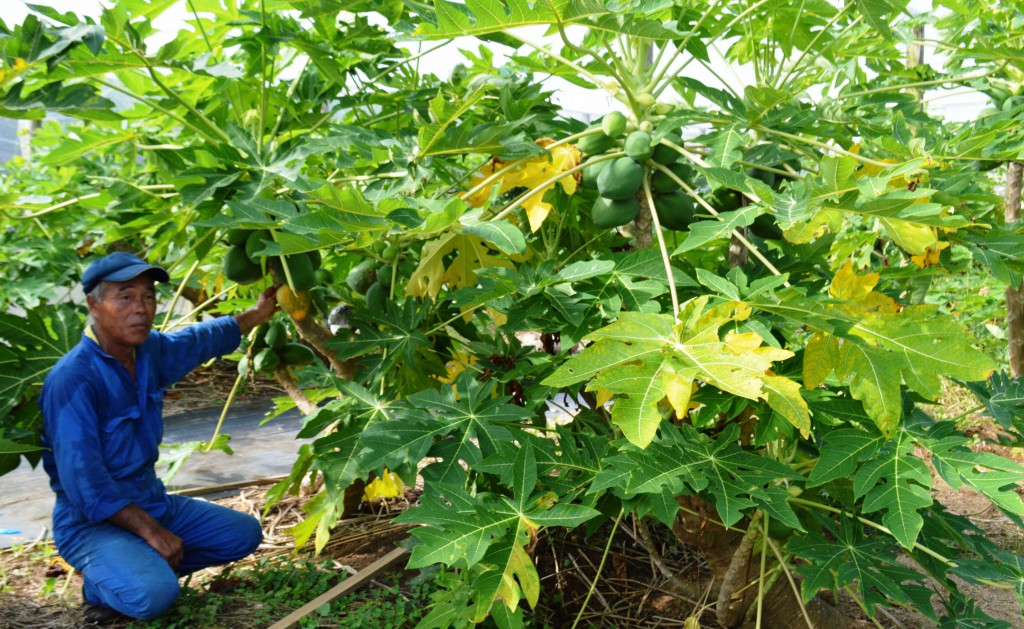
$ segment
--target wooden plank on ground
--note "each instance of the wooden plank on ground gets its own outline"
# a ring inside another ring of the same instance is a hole
[[[403,548],[396,548],[367,567],[346,579],[341,583],[293,612],[273,625],[268,629],[292,629],[299,626],[299,621],[313,612],[322,605],[329,603],[358,588],[375,577],[379,573],[404,556],[408,551]]]
[[[267,478],[255,479],[212,486],[182,489],[168,492],[169,493],[185,496],[199,496],[242,488],[276,483],[287,477],[284,476],[279,476]]]

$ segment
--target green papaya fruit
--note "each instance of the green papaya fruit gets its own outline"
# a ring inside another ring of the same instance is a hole
[[[582,153],[590,155],[600,154],[605,152],[614,146],[616,141],[615,138],[607,136],[603,133],[595,133],[583,137],[577,142],[577,147]]]
[[[223,260],[223,271],[225,276],[230,280],[239,284],[248,284],[261,279],[264,275],[260,264],[254,262],[246,255],[245,248],[241,245],[236,245],[229,248]]]
[[[710,203],[718,213],[734,211],[740,207],[742,194],[732,189],[724,188],[718,188],[711,196]]]
[[[361,262],[351,269],[346,278],[346,283],[351,290],[363,295],[376,280],[376,264],[374,260],[367,259]]]
[[[316,355],[313,350],[304,344],[291,342],[284,345],[279,352],[280,359],[287,365],[303,365],[310,364],[316,361]]]
[[[404,278],[410,278],[417,269],[417,263],[411,260],[404,260],[399,263],[398,270],[399,274]]]
[[[387,291],[379,281],[376,281],[368,288],[365,294],[367,309],[374,312],[382,311],[385,307],[387,296]]]
[[[600,196],[609,199],[622,200],[634,197],[642,184],[644,173],[644,167],[634,160],[628,157],[623,157],[613,160],[600,174],[597,179],[597,185]]]
[[[654,202],[659,221],[662,227],[673,230],[686,230],[694,220],[695,208],[693,201],[688,194],[680,191],[658,196]]]
[[[268,346],[265,338],[270,326],[270,323],[263,323],[258,326],[253,336],[252,346],[254,351],[257,351]]]
[[[280,359],[274,349],[268,347],[257,353],[254,358],[252,368],[258,373],[267,373],[272,372],[280,365]]]
[[[398,257],[399,251],[399,247],[394,244],[390,244],[382,251],[381,256],[384,260],[389,262],[394,261]]]
[[[618,111],[614,111],[605,115],[601,121],[601,127],[604,134],[612,138],[616,138],[623,134],[626,128],[627,120],[624,114]]]
[[[327,285],[332,284],[334,280],[333,276],[330,272],[323,268],[317,268],[314,273],[314,278],[317,284],[323,285]]]
[[[279,350],[287,343],[288,339],[287,329],[283,323],[279,321],[275,321],[269,325],[264,338],[265,345],[274,350]]]
[[[639,203],[635,197],[617,200],[599,197],[592,208],[591,214],[595,225],[600,228],[611,228],[627,224],[637,216],[639,209]]]
[[[639,130],[631,133],[627,136],[624,145],[624,150],[627,156],[639,162],[645,161],[651,158],[654,152],[654,148],[651,143],[651,138],[650,134],[644,131]]]
[[[306,292],[316,284],[315,273],[310,256],[303,254],[283,256],[283,262],[279,260],[276,263],[282,275],[282,280],[286,277],[283,272],[283,263],[287,263],[293,289],[298,292]]]
[[[377,273],[377,281],[388,290],[392,284],[393,274],[394,269],[393,264],[386,265],[379,269]]]
[[[679,152],[665,144],[659,143],[654,147],[651,159],[660,164],[667,165],[678,161],[681,156]],[[683,141],[680,135],[676,134],[671,134],[663,139],[677,146],[683,148]]]
[[[581,172],[581,186],[586,189],[597,189],[597,179],[602,171],[610,164],[610,161],[604,160],[584,167]]]
[[[681,190],[679,184],[670,176],[658,168],[653,173],[651,177],[651,184],[652,190],[656,193],[668,193]],[[665,167],[679,179],[689,184],[692,180],[693,174],[693,170],[688,164],[680,162],[668,164]]]
[[[264,249],[269,242],[272,242],[272,238],[269,232],[265,230],[253,230],[247,238],[245,245],[245,252],[249,259],[255,262],[259,260],[260,255],[258,252]]]
[[[237,373],[243,377],[247,377],[250,371],[249,358],[248,356],[243,356],[237,364]]]
[[[314,271],[319,270],[322,264],[322,255],[318,249],[314,249],[306,253],[306,255],[309,259],[312,267]]]
[[[237,228],[235,229],[231,229],[226,233],[225,238],[226,242],[231,245],[244,245],[250,234],[251,230]]]
[[[749,231],[754,235],[763,239],[779,239],[783,238],[783,233],[781,229],[777,224],[773,215],[766,213],[757,216],[753,222],[749,227]]]

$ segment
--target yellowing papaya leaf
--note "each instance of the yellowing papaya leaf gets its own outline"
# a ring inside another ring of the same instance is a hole
[[[944,241],[937,241],[934,246],[930,246],[921,254],[911,256],[911,261],[920,268],[926,268],[938,264],[941,251],[949,247],[949,243]]]
[[[852,267],[852,260],[847,259],[843,266],[838,269],[829,288],[829,294],[836,299],[849,302],[863,302],[872,291],[881,276],[877,273],[868,273],[858,276]]]
[[[809,438],[810,422],[810,412],[807,404],[800,394],[800,384],[788,378],[777,376],[767,376],[762,380],[763,388],[767,395],[767,402],[770,407],[785,418],[788,422],[798,429],[804,438]]]
[[[499,159],[493,159],[481,169],[481,174],[470,181],[470,185],[474,188],[499,171],[508,168],[498,179],[499,194],[517,188],[525,187],[532,191],[521,204],[527,214],[532,231],[537,231],[553,208],[550,204],[543,201],[545,194],[554,187],[555,183],[550,181],[561,173],[565,173],[581,163],[582,155],[574,145],[564,144],[552,148],[547,154],[532,158],[521,160],[513,167],[509,168],[507,163]],[[492,186],[480,190],[466,198],[473,207],[480,207],[490,198]],[[577,185],[575,177],[565,176],[556,180],[567,194],[575,194]],[[546,138],[537,139],[537,144],[543,147],[553,144],[553,140]]]
[[[894,243],[905,251],[915,256],[923,255],[929,249],[937,246],[938,240],[935,227],[913,223],[900,219],[887,217],[878,219]]]
[[[833,372],[837,363],[838,351],[838,346],[843,340],[839,337],[819,332],[813,335],[805,348],[803,369],[804,385],[807,389],[813,389],[820,385],[829,374]]]
[[[687,415],[694,386],[694,382],[692,378],[688,378],[666,368],[662,373],[662,386],[665,392],[667,400],[674,410],[677,418],[682,419]]]
[[[406,291],[407,295],[421,297],[428,296],[435,299],[443,288],[455,289],[475,285],[476,281],[475,271],[478,269],[497,266],[511,269],[513,263],[506,258],[495,255],[482,239],[474,235],[449,232],[439,238],[424,245],[421,254],[419,265],[410,278]],[[453,251],[456,255],[446,266],[444,258]]]
[[[807,244],[824,235],[829,229],[836,230],[841,226],[841,218],[836,211],[828,210],[820,210],[807,220],[794,223],[791,227],[783,230],[783,237],[789,242],[795,244]]]

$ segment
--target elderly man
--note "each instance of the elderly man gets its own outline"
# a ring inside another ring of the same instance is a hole
[[[123,616],[149,620],[168,609],[179,593],[178,577],[206,567],[234,561],[251,553],[261,541],[261,525],[251,516],[206,502],[168,494],[154,470],[163,433],[162,404],[164,390],[205,361],[235,350],[243,334],[272,317],[277,304],[271,289],[260,295],[254,308],[238,315],[221,317],[168,334],[152,331],[157,301],[154,283],[169,281],[168,272],[131,254],[118,251],[92,263],[82,278],[91,320],[78,344],[55,365],[45,381],[39,398],[44,420],[44,466],[56,496],[53,518],[53,536],[62,557],[83,574],[86,621],[103,623]]]

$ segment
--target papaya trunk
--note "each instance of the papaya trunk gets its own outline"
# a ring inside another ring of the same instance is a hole
[[[700,550],[712,574],[713,583],[710,598],[717,600],[716,615],[722,627],[756,627],[758,586],[751,583],[759,577],[760,552],[753,552],[755,536],[734,528],[728,529],[715,523],[717,515],[712,506],[696,496],[681,496],[676,499],[684,509],[678,514],[672,532],[682,543]],[[805,605],[806,616],[801,608],[799,599],[788,579],[783,576],[774,581],[762,598],[760,627],[800,628],[809,626],[833,629],[858,629],[871,626],[850,617],[817,596]]]
[[[1010,370],[1014,377],[1019,377],[1024,374],[1024,291],[1021,286],[1008,286],[1005,291],[1007,314],[1007,332]],[[1011,162],[1007,167],[1006,184],[1004,199],[1004,213],[1006,222],[1010,223],[1019,220],[1020,216],[1022,183],[1022,174],[1024,167],[1020,162]]]

